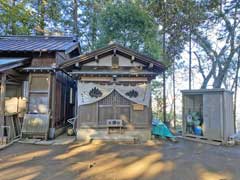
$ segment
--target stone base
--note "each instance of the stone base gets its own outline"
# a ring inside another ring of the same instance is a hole
[[[82,141],[98,140],[109,141],[117,141],[121,142],[122,141],[139,141],[144,142],[151,139],[151,130],[149,129],[140,129],[128,130],[124,130],[122,134],[121,133],[113,132],[109,134],[108,133],[107,129],[103,129],[87,128],[80,128],[78,129],[77,130],[77,140]]]

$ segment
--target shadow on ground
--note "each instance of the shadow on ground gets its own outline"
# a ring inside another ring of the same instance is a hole
[[[169,142],[161,143],[150,142],[145,144],[131,144],[77,143],[69,145],[50,146],[21,144],[16,144],[0,152],[0,180],[51,180],[55,179],[60,180],[71,179],[82,180],[97,179],[101,180],[134,179],[189,180],[222,180],[239,179],[240,175],[239,169],[240,165],[240,147],[229,147],[213,146],[204,144],[200,144],[181,140],[179,143],[175,144]]]

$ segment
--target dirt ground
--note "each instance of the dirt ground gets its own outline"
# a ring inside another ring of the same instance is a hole
[[[158,143],[149,142],[145,144],[124,144],[86,143],[84,144],[76,143],[69,145],[52,145],[48,146],[40,145],[33,145],[16,143],[7,149],[0,151],[0,180],[72,180],[96,180],[141,179],[151,180],[149,179],[164,180],[221,180],[240,179],[240,146],[230,147],[215,146],[197,143],[185,140],[181,140],[177,143],[165,142],[156,142]]]

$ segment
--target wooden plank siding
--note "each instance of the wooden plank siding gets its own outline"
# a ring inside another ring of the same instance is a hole
[[[56,60],[55,62],[55,58],[47,57],[44,58],[40,57],[38,58],[33,58],[31,64],[31,66],[36,67],[44,67],[53,66],[51,65],[55,64]]]
[[[1,76],[1,84],[0,88],[1,86],[0,93],[0,126],[3,126],[4,124],[4,120],[5,106],[5,102],[6,86],[6,75],[7,74],[4,73],[0,74]],[[3,132],[1,127],[0,129],[0,137],[4,136],[3,135]]]

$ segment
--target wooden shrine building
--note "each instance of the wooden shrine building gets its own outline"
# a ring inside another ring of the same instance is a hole
[[[74,117],[75,102],[73,97],[76,87],[74,82],[68,74],[58,68],[58,65],[69,59],[79,55],[80,53],[79,43],[72,37],[59,37],[37,36],[0,36],[0,76],[1,80],[0,113],[0,137],[5,136],[12,138],[21,135],[25,137],[33,137],[54,138],[54,136],[62,132],[68,118]]]
[[[78,105],[77,112],[77,139],[89,139],[101,137],[108,137],[110,132],[114,130],[114,133],[122,134],[122,136],[130,136],[142,140],[150,139],[152,114],[151,105],[151,80],[164,71],[165,69],[164,65],[158,61],[117,44],[112,44],[107,47],[73,58],[61,64],[59,68],[69,73],[77,82],[77,97],[76,97]],[[120,132],[116,129],[120,127]],[[112,130],[108,131],[110,127]]]

